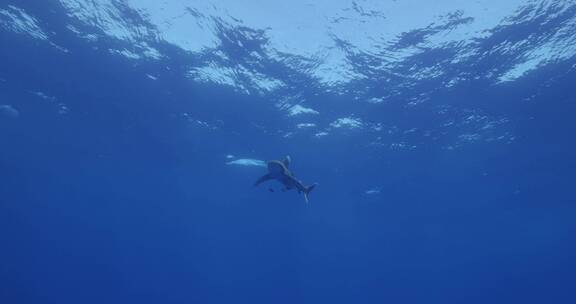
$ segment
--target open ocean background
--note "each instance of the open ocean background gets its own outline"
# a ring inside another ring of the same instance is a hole
[[[208,0],[0,0],[0,303],[475,303],[576,303],[576,0],[519,0],[492,1],[340,0],[257,1]],[[292,170],[305,184],[320,183],[310,195],[310,205],[295,191],[282,193],[274,182],[255,188],[252,183],[266,171],[262,161],[281,158],[290,154]]]

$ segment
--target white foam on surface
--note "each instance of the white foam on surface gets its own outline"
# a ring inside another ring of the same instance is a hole
[[[0,8],[0,26],[16,33],[25,34],[37,39],[45,40],[49,39],[47,34],[43,31],[39,25],[37,20],[22,9],[12,5],[8,5],[5,9]]]
[[[255,90],[258,93],[263,94],[274,90],[284,85],[281,81],[241,66],[224,66],[212,62],[207,65],[195,68],[188,72],[189,77],[199,82],[214,83],[231,87],[237,90],[248,94]]]
[[[358,129],[363,127],[363,123],[361,119],[352,117],[343,117],[345,118],[340,118],[331,123],[330,126],[333,128]]]
[[[316,124],[312,123],[301,123],[296,125],[296,127],[299,129],[305,129],[312,128],[316,127]]]
[[[464,144],[496,141],[507,142],[515,137],[504,129],[508,121],[480,113],[465,114],[459,112],[427,129],[410,132],[411,125],[387,135],[389,129],[361,114],[353,114],[342,107],[318,107],[328,117],[321,117],[319,111],[308,107],[311,96],[292,92],[301,82],[290,82],[300,76],[307,77],[309,91],[337,93],[375,109],[395,102],[394,97],[410,91],[424,81],[441,80],[440,87],[453,87],[462,82],[478,79],[487,79],[497,83],[514,81],[549,64],[560,63],[576,55],[576,17],[567,16],[546,30],[524,37],[512,33],[510,39],[493,42],[488,51],[483,41],[508,26],[521,22],[534,26],[533,22],[545,22],[575,7],[571,1],[525,0],[494,1],[490,0],[465,1],[461,0],[427,1],[415,0],[300,0],[289,2],[214,0],[59,0],[70,16],[78,21],[66,28],[96,48],[100,41],[122,41],[106,51],[133,60],[155,60],[164,58],[157,44],[167,43],[186,51],[193,59],[185,69],[194,81],[228,86],[241,93],[269,95],[284,115],[290,116],[292,132],[280,131],[276,133],[290,139],[313,129],[313,137],[319,138],[334,134],[355,134],[359,132],[335,132],[356,129],[372,133],[379,145],[401,150],[413,149],[416,145],[412,137],[423,133],[434,139],[449,134],[454,140],[449,147],[454,148]],[[16,6],[0,5],[0,28],[48,42],[53,33],[45,28],[46,24]],[[502,56],[504,62],[479,76],[470,72],[470,63],[476,63],[483,57]],[[429,102],[430,92],[418,92],[403,101],[407,112]],[[366,81],[369,87],[382,76],[385,90],[369,95],[372,91],[356,85],[355,81]],[[215,130],[214,124],[189,117],[190,125]],[[294,71],[294,76],[271,70],[267,63]],[[433,53],[449,52],[446,59],[434,59]],[[250,159],[230,160],[231,164],[251,163]],[[526,14],[518,15],[519,8],[527,8]],[[318,115],[318,127],[311,115]],[[147,75],[153,81],[156,76]],[[256,44],[256,50],[249,49]]]
[[[512,0],[502,1],[482,0],[470,1],[454,0],[432,1],[410,0],[399,1],[391,0],[368,1],[336,0],[304,0],[285,2],[268,2],[256,0],[235,1],[231,0],[176,0],[168,1],[146,0],[126,0],[127,7],[136,11],[150,26],[129,23],[125,15],[125,9],[112,0],[91,1],[85,0],[60,0],[71,16],[100,29],[108,35],[124,40],[140,44],[144,40],[165,41],[193,53],[217,49],[221,42],[219,35],[222,30],[244,27],[262,31],[268,42],[265,49],[269,57],[281,60],[280,54],[287,54],[313,60],[319,63],[307,71],[326,86],[337,86],[366,76],[357,71],[349,61],[349,54],[369,54],[382,60],[379,68],[385,70],[393,63],[401,62],[416,54],[450,45],[459,45],[453,63],[478,55],[474,47],[475,40],[491,35],[490,30],[500,25],[506,25],[507,19],[524,6],[534,4],[534,0]],[[402,35],[416,29],[432,29],[415,46],[390,48]],[[545,55],[540,61],[530,60],[508,72],[504,72],[503,80],[510,80],[537,66],[534,62],[547,62],[550,58]],[[224,66],[212,66],[209,70],[200,71],[208,79],[220,80],[220,75],[229,73]],[[440,75],[444,70],[432,67],[427,71],[421,71],[416,75],[409,76],[418,79]],[[277,87],[275,80],[262,77],[261,82],[269,81],[271,85],[261,84],[271,90]],[[574,55],[576,50],[567,48],[566,53]],[[462,23],[452,23],[460,19]],[[554,3],[545,3],[550,7]]]
[[[288,109],[288,112],[289,116],[294,116],[308,114],[313,114],[311,115],[319,114],[319,112],[313,109],[304,107],[305,106],[298,105],[294,105]]]

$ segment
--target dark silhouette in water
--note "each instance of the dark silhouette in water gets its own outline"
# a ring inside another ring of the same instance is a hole
[[[274,179],[278,181],[284,185],[283,191],[294,189],[298,190],[299,193],[304,193],[304,197],[307,203],[309,202],[308,198],[308,194],[314,189],[317,184],[315,183],[309,186],[304,186],[301,181],[295,178],[294,174],[288,169],[291,160],[290,156],[286,156],[283,161],[277,160],[272,160],[267,162],[267,165],[269,173],[261,177],[255,182],[254,186],[257,186],[263,182]]]

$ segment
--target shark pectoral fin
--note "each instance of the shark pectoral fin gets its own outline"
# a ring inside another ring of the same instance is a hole
[[[268,180],[272,179],[271,175],[269,174],[267,174],[261,177],[255,182],[254,186],[257,186],[263,182],[267,181]]]

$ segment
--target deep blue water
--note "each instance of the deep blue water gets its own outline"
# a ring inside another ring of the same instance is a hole
[[[440,148],[442,143],[427,143],[413,150],[378,149],[366,145],[368,135],[358,132],[319,141],[300,137],[287,140],[277,132],[263,132],[253,125],[265,126],[270,130],[283,129],[290,122],[276,110],[268,96],[247,95],[216,84],[196,83],[182,76],[190,56],[175,47],[158,43],[166,57],[157,61],[133,61],[101,50],[122,42],[101,40],[99,50],[63,29],[69,21],[61,7],[52,4],[9,1],[37,17],[43,25],[56,33],[50,40],[73,51],[66,54],[32,38],[2,29],[0,35],[0,104],[9,104],[20,112],[16,118],[5,113],[0,119],[0,303],[535,303],[575,303],[574,285],[576,272],[576,144],[574,135],[576,127],[575,59],[552,64],[515,81],[497,87],[474,81],[436,94],[431,99],[477,107],[490,114],[507,116],[515,139],[507,143],[473,143],[453,150]],[[227,154],[266,160],[291,155],[293,171],[307,183],[318,182],[307,206],[296,192],[269,191],[251,186],[265,168],[226,166]],[[292,88],[315,96],[319,112],[356,110],[350,96],[314,91],[301,78]],[[427,123],[426,111],[402,116],[393,108],[358,108],[356,114],[416,125]],[[189,112],[199,119],[221,123],[215,132],[197,128],[181,116]],[[39,98],[35,91],[56,97],[57,102]],[[368,196],[364,191],[377,186],[380,193]],[[159,77],[151,82],[145,74]],[[523,99],[537,93],[529,103]]]

